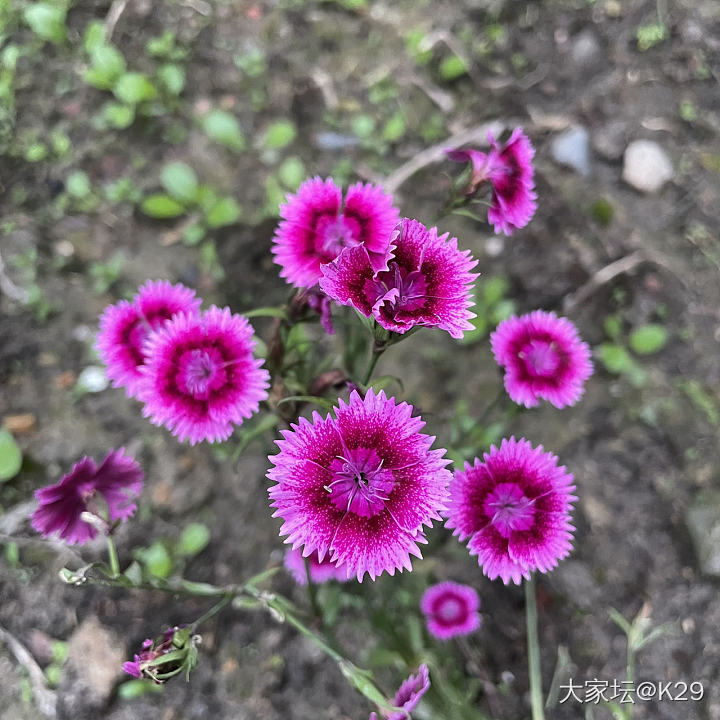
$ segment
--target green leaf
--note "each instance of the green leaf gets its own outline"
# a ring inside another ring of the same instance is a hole
[[[11,433],[4,429],[0,429],[0,482],[5,482],[13,478],[19,473],[22,463],[22,454]]]
[[[144,199],[141,205],[142,212],[147,216],[158,219],[166,219],[178,217],[182,215],[186,212],[185,206],[166,194],[153,194]]]
[[[306,174],[305,166],[300,158],[293,156],[288,158],[282,163],[278,169],[278,176],[283,185],[292,191],[296,191],[305,178]]]
[[[175,96],[180,95],[185,85],[185,72],[178,64],[169,63],[159,67],[156,74],[158,79],[168,93]]]
[[[608,611],[610,617],[623,631],[628,637],[632,631],[631,625],[623,615],[618,611],[614,608],[610,607]]]
[[[203,120],[203,128],[205,132],[210,138],[223,145],[238,152],[243,151],[246,146],[246,142],[238,121],[234,115],[222,110],[213,110],[206,115]]]
[[[196,201],[198,189],[198,179],[193,169],[183,162],[171,162],[164,166],[161,172],[160,180],[163,187],[171,196],[185,204],[189,204]]]
[[[134,120],[135,116],[135,112],[133,107],[112,101],[105,104],[102,111],[103,116],[107,123],[111,126],[118,129],[124,129],[130,126]]]
[[[83,43],[86,53],[91,54],[96,48],[105,44],[105,33],[104,24],[99,20],[92,20],[87,26],[83,35]]]
[[[662,349],[668,341],[668,334],[666,330],[663,326],[655,324],[649,324],[632,330],[629,339],[630,347],[637,355],[647,355],[655,353]]]
[[[91,193],[91,187],[89,179],[86,173],[82,171],[73,171],[68,177],[66,181],[66,188],[69,195],[78,199],[86,197]]]
[[[146,548],[141,548],[136,551],[137,557],[146,567],[151,574],[160,578],[167,578],[172,572],[173,567],[172,560],[164,544],[160,541],[156,541]]]
[[[176,550],[181,555],[188,557],[192,557],[200,553],[208,544],[210,540],[210,532],[207,526],[201,523],[192,523],[185,528],[182,533],[178,542]]]
[[[369,138],[373,133],[375,129],[375,121],[372,116],[365,114],[360,114],[353,118],[351,125],[353,133],[359,138],[364,139]]]
[[[630,371],[634,364],[632,358],[622,346],[609,343],[602,343],[599,347],[601,361],[607,370],[612,373],[617,374]]]
[[[459,56],[453,54],[443,59],[440,65],[439,70],[441,77],[446,80],[453,80],[465,74],[467,70],[465,63]]]
[[[384,127],[382,132],[382,136],[384,140],[391,142],[399,140],[406,133],[407,125],[403,113],[398,110],[393,115],[387,122]]]
[[[261,144],[268,149],[280,149],[287,146],[295,139],[297,132],[294,124],[288,120],[279,120],[270,125],[266,131]]]
[[[282,307],[263,307],[253,309],[246,312],[242,312],[242,315],[248,319],[259,317],[276,317],[284,319],[287,319],[287,311]]]
[[[205,219],[210,228],[217,228],[231,225],[237,221],[241,214],[241,208],[233,198],[227,197],[219,200],[207,213]]]
[[[277,404],[278,406],[289,402],[308,402],[317,405],[322,408],[329,411],[333,409],[334,405],[332,401],[320,397],[307,395],[294,395],[281,399]]]
[[[206,232],[205,226],[201,222],[196,222],[189,225],[183,230],[182,237],[183,243],[188,246],[194,246],[199,244],[205,236]]]
[[[142,696],[146,694],[156,694],[164,692],[164,685],[155,683],[149,680],[133,679],[121,684],[118,689],[118,696],[123,700],[131,700]]]
[[[125,57],[111,44],[99,44],[90,51],[91,66],[85,74],[84,78],[87,83],[99,89],[111,90],[126,69]]]
[[[113,88],[113,92],[118,100],[129,105],[136,105],[142,102],[154,99],[157,95],[157,91],[146,75],[138,72],[127,72],[120,76]]]
[[[24,20],[37,35],[43,39],[56,44],[62,43],[66,38],[66,29],[65,25],[66,11],[64,8],[46,3],[36,3],[26,8],[24,12]]]

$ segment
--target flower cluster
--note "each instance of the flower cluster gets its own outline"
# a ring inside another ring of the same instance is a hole
[[[383,572],[393,575],[396,569],[411,569],[410,555],[421,556],[418,544],[426,542],[422,528],[438,518],[446,505],[448,484],[451,478],[443,450],[429,450],[434,439],[420,432],[425,423],[413,414],[412,406],[387,398],[383,390],[376,394],[371,388],[363,398],[354,390],[347,405],[340,399],[334,418],[313,413],[312,422],[302,417],[277,443],[281,452],[269,458],[274,465],[267,476],[276,483],[269,492],[276,515],[285,520],[280,532],[294,548],[303,547],[303,556],[317,556],[320,563],[327,555],[336,566],[344,566],[347,578],[356,575],[360,582],[367,572],[372,580]]]
[[[109,452],[98,466],[91,457],[83,457],[56,484],[37,490],[35,495],[39,503],[31,518],[32,527],[46,537],[53,534],[71,544],[82,545],[97,536],[97,526],[109,528],[111,523],[127,521],[137,508],[135,500],[143,488],[143,472],[139,464],[122,449]]]
[[[144,284],[132,302],[122,301],[106,309],[101,319],[97,347],[115,385],[124,386],[128,393],[145,404],[143,414],[155,424],[166,426],[180,441],[189,440],[191,444],[206,440],[213,442],[227,439],[233,431],[233,425],[238,425],[258,410],[260,402],[266,399],[270,376],[262,367],[263,361],[252,356],[255,345],[252,328],[246,318],[214,306],[204,312],[200,311],[200,302],[188,288],[161,281]]]

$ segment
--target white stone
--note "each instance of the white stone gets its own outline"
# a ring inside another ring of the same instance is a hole
[[[656,193],[669,181],[674,177],[674,170],[671,160],[662,148],[657,143],[647,140],[636,140],[629,144],[624,154],[623,180],[631,186],[644,193]]]

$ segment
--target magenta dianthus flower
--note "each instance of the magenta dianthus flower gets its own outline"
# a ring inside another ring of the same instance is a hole
[[[201,301],[192,290],[180,284],[173,285],[166,281],[149,281],[140,287],[134,299],[130,302],[124,300],[106,308],[101,318],[96,347],[101,358],[107,367],[107,374],[114,387],[125,387],[128,396],[136,396],[142,376],[140,369],[146,361],[143,346],[149,334],[178,313],[195,314],[199,312]]]
[[[446,526],[462,541],[469,538],[468,547],[471,555],[476,555],[485,575],[492,580],[499,576],[506,585],[511,580],[518,585],[523,577],[528,580],[532,571],[547,572],[571,551],[574,528],[569,515],[575,500],[573,476],[557,463],[557,457],[540,446],[533,448],[528,440],[511,438],[502,441],[499,449],[492,445],[482,462],[476,458],[473,466],[466,462],[464,471],[456,470],[450,490],[451,500]]]
[[[81,518],[82,513],[89,512],[108,523],[127,520],[136,510],[135,498],[140,494],[143,486],[143,472],[136,460],[124,454],[124,448],[111,450],[98,466],[92,458],[85,456],[56,484],[37,490],[35,495],[39,503],[31,518],[32,527],[46,537],[54,533],[69,544],[84,544],[98,535],[96,528]]]
[[[527,225],[532,218],[537,208],[537,196],[534,190],[534,170],[532,162],[534,151],[529,140],[520,127],[516,128],[507,142],[501,147],[489,133],[490,151],[486,153],[472,149],[464,150],[449,150],[445,152],[451,160],[462,162],[472,162],[472,177],[467,194],[471,195],[475,193],[482,182],[489,181],[492,186],[491,204],[488,213],[488,221],[494,225],[495,232],[510,235],[516,230]]]
[[[329,178],[325,180],[315,177],[304,182],[295,195],[289,195],[287,203],[280,206],[281,221],[275,234],[272,252],[275,256],[275,262],[282,267],[280,275],[295,286],[309,288],[316,284],[321,276],[320,265],[333,261],[344,248],[362,245],[367,251],[373,268],[378,271],[386,266],[390,236],[399,218],[399,213],[392,203],[392,197],[375,185],[358,183],[348,188],[343,204],[342,190]]]
[[[590,349],[581,339],[575,326],[566,318],[558,318],[554,313],[538,310],[519,317],[514,316],[502,322],[491,335],[491,345],[497,363],[505,369],[504,385],[511,399],[517,403],[529,407],[537,406],[539,399],[545,399],[558,409],[575,404],[584,392],[584,382],[593,374]]]
[[[434,637],[444,640],[459,635],[466,635],[478,629],[481,623],[481,619],[478,611],[480,603],[478,595],[474,588],[464,585],[449,581],[445,581],[429,587],[422,596],[420,608],[426,617],[428,630]]]
[[[188,675],[195,667],[197,663],[197,651],[196,646],[199,641],[199,637],[192,634],[193,628],[182,625],[166,629],[158,638],[144,640],[140,654],[134,654],[133,660],[123,663],[122,668],[124,672],[138,679],[151,679],[157,684],[161,684],[182,672]]]
[[[146,404],[142,413],[157,425],[164,425],[181,441],[188,439],[191,445],[206,439],[211,442],[224,440],[232,434],[233,424],[239,425],[259,409],[259,402],[268,398],[269,373],[262,367],[263,361],[252,356],[256,343],[252,338],[253,330],[246,318],[231,313],[229,309],[213,307],[199,315],[181,313],[150,335],[144,347],[146,362],[142,369],[143,379],[139,387],[138,398]]]
[[[302,417],[290,431],[282,430],[283,439],[278,441],[279,453],[269,458],[274,465],[267,476],[277,483],[269,491],[275,513],[285,521],[279,533],[296,549],[302,546],[304,557],[316,554],[321,563],[328,554],[332,563],[344,567],[348,578],[354,576],[361,582],[366,572],[373,579],[385,571],[393,575],[396,569],[411,569],[410,555],[421,556],[417,543],[426,543],[422,527],[439,518],[447,503],[447,484],[451,479],[443,449],[430,450],[434,438],[420,432],[425,423],[418,417],[412,417],[413,407],[370,388],[364,398],[352,391],[348,405],[340,400],[334,418],[313,413],[312,422]]]
[[[317,553],[312,553],[307,559],[309,566],[309,572],[311,581],[316,584],[321,584],[333,580],[343,582],[347,580],[347,574],[343,566],[337,566],[330,561],[329,556],[319,561]],[[285,552],[284,565],[295,581],[302,586],[307,585],[307,575],[305,561],[300,550],[289,549]]]
[[[323,266],[320,286],[328,295],[339,303],[352,306],[367,317],[372,315],[383,328],[402,334],[416,326],[438,327],[450,333],[452,337],[461,338],[465,330],[473,329],[469,320],[476,316],[469,309],[473,303],[469,286],[478,275],[469,271],[477,264],[468,251],[458,250],[456,238],[447,239],[448,233],[438,237],[436,228],[428,229],[420,221],[404,218],[393,235],[391,250],[392,254],[386,270],[376,272],[364,247],[355,247],[344,250],[334,262]]]
[[[409,720],[410,714],[418,704],[421,698],[430,687],[429,671],[427,665],[423,663],[418,669],[417,675],[410,675],[401,685],[394,697],[391,703],[393,707],[401,708],[397,712],[383,713],[387,720]],[[377,716],[373,711],[367,720],[377,720]]]

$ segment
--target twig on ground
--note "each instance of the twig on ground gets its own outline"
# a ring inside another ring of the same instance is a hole
[[[662,253],[652,250],[640,249],[605,266],[596,272],[581,286],[575,292],[568,295],[563,299],[563,312],[569,313],[599,289],[619,275],[631,272],[640,264],[648,262],[658,265],[672,272],[685,284],[682,274],[674,261]]]
[[[106,17],[104,26],[105,32],[105,38],[106,42],[110,42],[116,25],[125,10],[129,0],[113,0],[113,2]]]
[[[0,641],[6,643],[19,664],[25,669],[28,675],[38,709],[44,716],[51,718],[57,717],[57,698],[56,693],[48,688],[43,671],[24,645],[7,630],[0,625]]]

